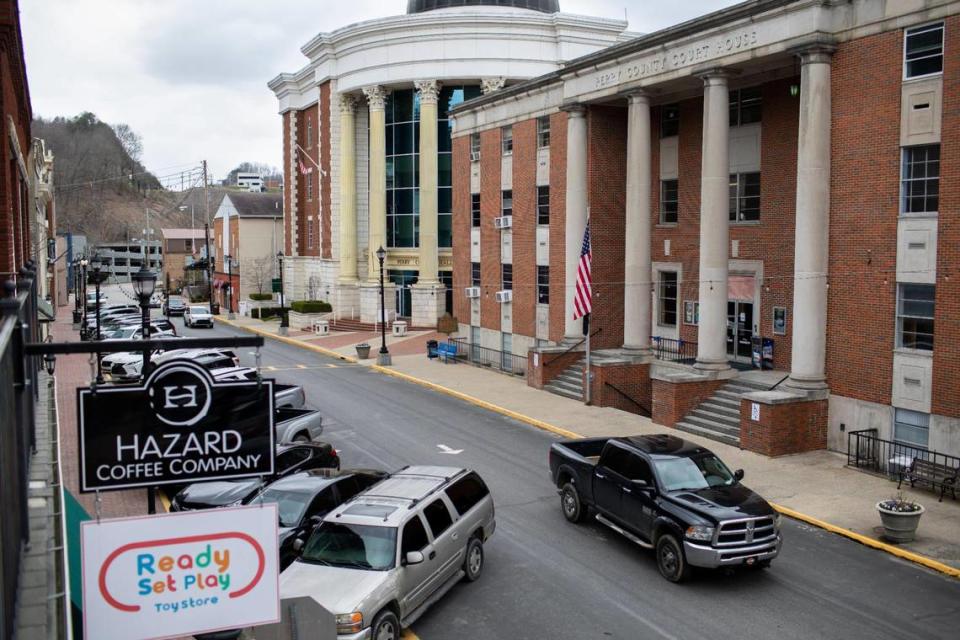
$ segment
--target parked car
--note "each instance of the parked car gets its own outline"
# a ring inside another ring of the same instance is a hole
[[[134,382],[140,380],[143,359],[142,352],[134,351],[132,352],[117,352],[103,355],[101,359],[101,371],[105,379],[113,383]],[[154,350],[151,354],[151,361],[158,359],[166,352],[162,350]],[[163,336],[167,338],[179,338],[179,336]]]
[[[282,570],[291,564],[303,548],[305,541],[328,513],[354,496],[379,482],[387,476],[386,472],[374,470],[339,470],[313,469],[295,473],[269,484],[250,500],[248,504],[277,503],[279,512],[279,534],[280,566]]]
[[[117,326],[112,326],[105,332],[101,329],[101,334],[104,340],[120,340],[141,339],[142,335],[142,326],[138,323],[124,324]],[[176,336],[176,330],[173,324],[163,318],[149,322],[149,333],[150,337],[172,337]]]
[[[184,319],[184,324],[189,327],[213,327],[213,317],[208,308],[202,306],[192,305],[187,308],[183,315]]]
[[[178,297],[169,297],[166,302],[164,302],[162,309],[164,315],[179,316],[183,316],[187,308],[183,299]]]
[[[273,476],[193,483],[176,494],[171,501],[171,511],[184,511],[222,507],[241,504],[255,496],[259,490],[272,482],[291,474],[313,469],[340,469],[340,461],[337,451],[329,443],[313,442],[279,446],[277,450]]]
[[[301,408],[305,406],[305,394],[302,386],[279,383],[274,381],[274,389],[275,407],[280,408],[284,407]],[[257,380],[257,372],[255,368],[234,366],[212,370],[211,373],[215,379],[223,381]]]
[[[280,576],[281,599],[309,595],[335,615],[339,639],[399,638],[402,627],[410,625],[431,605],[462,580],[473,581],[480,577],[484,559],[483,545],[495,531],[494,503],[485,484],[477,473],[464,469],[430,466],[407,467],[327,514],[305,544],[300,556]]]
[[[549,459],[552,478],[560,491],[562,512],[568,521],[577,523],[585,520],[589,509],[595,509],[597,520],[642,547],[655,550],[658,569],[666,580],[679,582],[691,576],[691,567],[769,566],[781,549],[780,516],[764,499],[741,483],[743,471],[731,472],[715,454],[705,448],[672,435],[661,434],[620,438],[593,438],[563,441],[551,445]]]
[[[166,351],[155,359],[150,362],[151,370],[163,363],[175,359],[189,360],[211,371],[228,367],[238,366],[239,359],[233,351],[226,349],[208,349],[186,348]]]

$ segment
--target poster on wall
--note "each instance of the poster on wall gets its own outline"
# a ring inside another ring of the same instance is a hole
[[[252,506],[83,522],[81,532],[84,637],[100,640],[157,640],[278,622],[280,618],[279,588],[278,515],[276,504]]]

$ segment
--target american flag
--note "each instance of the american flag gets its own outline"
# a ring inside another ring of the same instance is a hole
[[[576,290],[574,301],[574,321],[592,312],[592,283],[591,268],[592,256],[589,219],[585,229],[577,272]]]
[[[297,158],[299,165],[299,169],[302,175],[306,175],[312,173],[312,167],[308,167],[305,165],[301,156],[301,151],[298,144],[297,147]]]

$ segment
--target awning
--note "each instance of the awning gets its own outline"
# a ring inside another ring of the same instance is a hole
[[[755,277],[751,275],[729,275],[728,280],[728,300],[753,302],[755,294]]]
[[[37,302],[38,316],[38,320],[41,322],[53,322],[56,318],[52,303],[44,299],[38,298]]]

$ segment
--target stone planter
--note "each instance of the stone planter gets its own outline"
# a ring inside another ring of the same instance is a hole
[[[884,537],[891,542],[904,543],[913,541],[920,518],[926,510],[919,504],[919,510],[910,512],[902,512],[889,509],[883,506],[886,501],[882,501],[876,504],[884,530]]]
[[[362,360],[369,359],[370,345],[365,343],[362,343],[355,346],[358,358]]]

